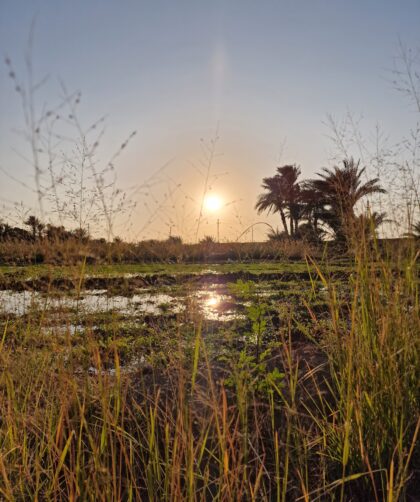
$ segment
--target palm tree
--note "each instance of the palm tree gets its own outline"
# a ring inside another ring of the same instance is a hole
[[[41,222],[36,216],[31,215],[26,219],[27,220],[23,223],[31,228],[33,240],[37,240],[37,233],[43,228],[43,224]]]
[[[267,237],[269,241],[284,241],[285,237],[287,237],[286,233],[284,231],[280,231],[278,228],[276,229],[273,228],[269,230],[267,234]]]
[[[301,217],[307,220],[307,225],[313,229],[313,233],[321,235],[324,232],[319,227],[319,222],[321,214],[323,210],[323,205],[320,193],[312,186],[310,181],[304,181],[301,185],[300,199],[301,201]]]
[[[354,208],[357,203],[364,197],[376,193],[384,193],[385,191],[379,184],[379,178],[374,178],[363,184],[362,177],[365,172],[365,168],[360,168],[360,162],[355,162],[353,158],[343,160],[343,167],[334,166],[332,169],[324,168],[322,172],[318,174],[319,178],[311,180],[307,185],[316,193],[316,197],[320,203],[320,207],[317,212],[317,217],[320,219],[332,229],[337,239],[342,240],[347,239],[355,228],[357,221]],[[382,223],[384,215],[377,215],[376,223]]]
[[[413,223],[411,226],[410,232],[406,233],[405,235],[406,237],[410,237],[416,239],[420,239],[420,219],[417,223]]]
[[[266,191],[259,196],[255,207],[259,213],[266,211],[276,213],[277,211],[280,215],[284,230],[287,236],[296,234],[301,214],[300,193],[301,189],[297,181],[301,173],[300,168],[295,165],[286,165],[277,168],[277,173],[272,177],[263,178],[262,188]],[[289,228],[287,222],[287,216],[289,219]]]
[[[385,222],[390,220],[386,220],[386,213],[373,211],[373,212],[368,211],[361,214],[355,218],[355,228],[357,237],[363,235],[368,238],[370,236],[375,235],[377,228]]]

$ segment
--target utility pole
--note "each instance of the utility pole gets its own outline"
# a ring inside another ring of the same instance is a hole
[[[412,208],[411,201],[407,201],[406,205],[407,207],[407,233],[410,233],[412,230]]]
[[[220,240],[220,220],[218,217],[217,222],[217,241],[219,244]]]

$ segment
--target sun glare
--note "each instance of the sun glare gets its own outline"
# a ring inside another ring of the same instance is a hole
[[[216,296],[212,295],[213,296],[209,296],[205,302],[205,303],[207,307],[217,307],[220,302],[220,296]]]
[[[209,211],[216,211],[220,209],[222,205],[222,201],[220,197],[216,195],[208,195],[205,199],[205,208]]]

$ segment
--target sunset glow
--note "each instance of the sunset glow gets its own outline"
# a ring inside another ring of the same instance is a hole
[[[217,195],[213,194],[212,195],[208,195],[205,199],[204,205],[207,211],[214,212],[219,210],[222,206],[222,202],[221,198]]]

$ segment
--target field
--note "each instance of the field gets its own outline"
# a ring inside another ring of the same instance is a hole
[[[362,249],[354,256],[343,258],[305,258],[225,261],[221,263],[114,263],[88,264],[85,258],[71,264],[10,265],[0,267],[0,319],[2,335],[0,347],[0,492],[5,500],[280,500],[416,500],[420,489],[419,412],[420,351],[419,274],[415,249],[391,259],[378,251]]]

